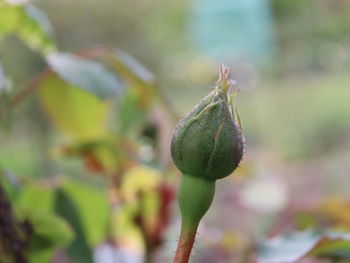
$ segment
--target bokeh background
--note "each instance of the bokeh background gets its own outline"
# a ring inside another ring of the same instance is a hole
[[[191,262],[256,262],[256,243],[262,239],[290,231],[314,228],[322,230],[331,229],[346,231],[350,228],[350,102],[350,0],[133,0],[74,0],[39,0],[31,2],[46,15],[51,25],[54,41],[60,52],[73,53],[85,49],[88,58],[95,59],[91,46],[101,45],[121,50],[136,59],[152,77],[152,89],[142,85],[141,95],[122,95],[112,100],[112,105],[96,126],[107,124],[102,137],[99,132],[80,137],[57,124],[56,110],[63,119],[72,113],[63,110],[65,101],[45,101],[45,93],[35,89],[12,111],[11,126],[0,131],[0,169],[14,209],[41,210],[65,220],[73,234],[64,245],[58,242],[44,249],[47,237],[35,252],[31,262],[136,262],[170,262],[175,250],[180,221],[174,196],[180,175],[170,162],[169,147],[171,133],[178,119],[195,105],[211,90],[217,80],[219,65],[223,63],[231,69],[231,77],[237,81],[236,87],[241,90],[235,102],[241,118],[246,141],[246,153],[240,168],[233,175],[218,182],[214,203],[201,225]],[[46,57],[12,33],[2,35],[0,46],[0,60],[6,78],[12,83],[12,97],[33,82],[34,78],[47,66]],[[78,119],[94,119],[94,107],[83,103],[74,111]],[[153,223],[161,226],[157,238],[146,230]],[[297,259],[305,262],[333,262],[313,257],[305,259]],[[39,226],[51,224],[31,215]],[[43,230],[41,235],[56,236]],[[143,101],[148,96],[153,98],[151,102]],[[40,234],[39,228],[34,228],[34,234]],[[144,216],[142,207],[146,202],[146,211]],[[55,85],[49,81],[41,86]],[[128,83],[130,89],[138,85]],[[138,105],[146,102],[147,108]],[[349,251],[345,258],[350,259]]]

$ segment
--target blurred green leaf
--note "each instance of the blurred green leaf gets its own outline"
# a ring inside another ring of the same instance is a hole
[[[109,107],[109,103],[100,100],[92,94],[68,84],[52,72],[48,70],[40,79],[37,84],[38,87],[39,97],[45,111],[56,125],[65,132],[74,137],[81,139],[93,139],[101,137],[105,133],[107,114]]]
[[[2,1],[0,4],[0,37],[4,37],[8,34],[15,34],[19,37],[31,47],[36,50],[45,54],[52,52],[56,49],[55,45],[50,35],[51,33],[51,26],[47,18],[43,12],[31,4],[28,3],[23,5],[13,5]]]
[[[50,262],[53,256],[55,251],[52,249],[44,249],[42,250],[29,253],[28,258],[29,262],[41,263],[45,263]]]
[[[128,86],[128,89],[124,95],[120,98],[117,110],[117,121],[119,129],[124,133],[127,132],[138,132],[144,124],[146,120],[148,110],[156,95],[155,86],[155,79],[152,73],[149,71],[133,57],[122,51],[117,49],[112,49],[105,58],[109,66],[125,81]]]
[[[28,222],[32,230],[29,234],[28,257],[30,261],[28,262],[42,263],[46,263],[50,261],[55,251],[58,247],[62,247],[68,244],[73,238],[73,234],[72,230],[65,220],[64,220],[50,212],[43,212],[40,208],[36,209],[32,209],[30,206],[26,208],[22,209],[21,208],[17,209],[17,214],[20,220],[24,222]],[[36,204],[32,204],[32,208]]]
[[[5,129],[9,129],[11,125],[12,114],[10,100],[11,84],[9,80],[7,79],[0,63],[0,126],[4,127]]]
[[[38,164],[40,160],[40,147],[38,147],[34,140],[24,140],[14,136],[7,136],[8,140],[4,139],[8,142],[1,143],[0,160],[0,166],[16,175],[31,175],[36,177],[40,176],[42,172],[42,168],[39,167]]]
[[[8,130],[11,128],[12,118],[12,114],[10,100],[9,94],[5,92],[1,92],[0,90],[0,126],[6,130]]]
[[[153,75],[144,67],[133,58],[122,51],[110,49],[103,47],[93,48],[80,52],[81,56],[101,59],[113,70],[114,74],[98,63],[75,55],[60,53],[51,54],[48,58],[48,62],[54,72],[48,72],[44,74],[38,83],[41,100],[46,111],[61,129],[72,135],[81,139],[94,139],[102,135],[105,130],[105,126],[102,122],[106,120],[107,108],[102,108],[98,109],[97,105],[92,105],[92,99],[87,103],[87,94],[84,99],[80,98],[81,93],[72,89],[79,88],[92,93],[103,99],[119,95],[122,91],[122,85],[130,87],[123,96],[119,97],[118,105],[117,122],[119,127],[122,132],[133,130],[140,128],[146,119],[146,114],[155,96],[154,81]],[[94,104],[107,104],[109,103],[96,100]],[[120,77],[124,83],[119,82],[116,76]],[[57,87],[65,85],[67,87]]]
[[[118,127],[121,133],[130,135],[130,133],[138,133],[144,125],[147,119],[147,111],[144,110],[140,104],[138,96],[132,90],[128,90],[120,99],[119,103],[117,106],[117,121]]]
[[[52,213],[42,212],[38,212],[35,210],[22,210],[22,216],[29,220],[32,225],[34,229],[34,234],[31,238],[30,243],[31,250],[46,248],[57,246],[63,246],[69,243],[73,238],[73,234],[72,230],[66,221],[57,216]],[[36,241],[44,241],[41,243]]]
[[[299,260],[307,256],[316,256],[329,258],[350,259],[350,237],[349,233],[328,231],[324,233],[309,230],[302,232],[294,232],[271,239],[263,242],[259,244],[257,250],[258,262],[265,263],[294,262]]]
[[[51,213],[34,213],[30,210],[30,214],[27,214],[27,217],[31,223],[34,229],[34,232],[31,236],[29,242],[29,258],[30,262],[41,263],[45,263],[50,261],[54,253],[56,248],[65,246],[72,240],[74,236],[72,230],[69,225],[65,221]]]
[[[102,65],[96,62],[70,54],[62,53],[55,53],[48,56],[48,62],[53,71],[56,73],[69,84],[76,87],[92,93],[102,99],[107,99],[119,95],[122,91],[122,85],[115,76]]]
[[[340,259],[345,259],[349,260],[350,258],[350,234],[345,232],[333,231],[329,231],[325,236],[318,246],[310,253],[312,255],[329,258]]]
[[[113,49],[109,54],[108,58],[118,74],[119,74],[125,79],[132,80],[137,83],[145,85],[146,84],[153,85],[155,81],[154,76],[152,73],[133,57],[119,49]]]
[[[26,209],[35,211],[38,210],[42,212],[49,212],[53,210],[55,194],[53,190],[47,187],[43,187],[38,185],[32,184],[26,184],[21,187],[21,191],[20,191],[15,203],[17,208],[26,210]]]
[[[117,110],[117,120],[118,128],[123,132],[130,132],[134,131],[142,126],[146,116],[156,96],[155,79],[153,74],[139,62],[134,58],[128,54],[118,49],[109,48],[102,46],[95,47],[88,48],[78,52],[78,54],[82,56],[99,60],[105,63],[114,73],[117,76],[122,80],[124,85],[127,89],[123,95],[118,99]]]
[[[105,189],[103,188],[100,189],[83,183],[79,181],[67,180],[63,187],[64,191],[68,194],[74,202],[76,208],[80,215],[82,225],[85,230],[87,240],[90,245],[96,245],[104,241],[106,237],[109,214],[109,208],[107,200],[105,194]]]
[[[124,52],[120,50],[116,49],[110,49],[106,54],[105,59],[107,63],[115,72],[119,76],[123,79],[130,90],[138,99],[139,108],[147,109],[153,100],[156,94],[155,89],[155,79],[152,73],[148,70],[140,63],[136,59]]]
[[[73,229],[75,234],[75,238],[66,249],[66,251],[71,258],[72,258],[74,262],[81,263],[93,263],[92,256],[92,252],[88,244],[86,236],[82,225],[81,216],[70,196],[63,190],[59,189],[56,194],[56,199],[55,210],[57,213],[68,221]]]

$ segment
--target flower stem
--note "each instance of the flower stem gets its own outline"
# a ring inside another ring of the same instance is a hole
[[[215,181],[205,179],[200,177],[184,174],[181,181],[178,197],[179,205],[182,217],[181,233],[173,263],[188,263],[195,239],[199,223],[202,218],[209,208],[213,200],[215,189]]]
[[[188,263],[195,239],[195,238],[197,231],[188,231],[186,228],[182,227],[177,249],[175,255],[174,259],[174,263]]]

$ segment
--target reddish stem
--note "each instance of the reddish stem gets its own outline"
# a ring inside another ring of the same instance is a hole
[[[195,231],[191,230],[189,232],[187,228],[182,228],[181,233],[179,240],[173,263],[188,263],[193,246],[194,242],[195,242],[196,230]]]

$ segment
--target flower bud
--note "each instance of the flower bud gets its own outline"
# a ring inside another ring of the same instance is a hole
[[[228,79],[228,69],[222,67],[220,77],[217,85],[212,92],[208,95],[190,112],[179,122],[175,129],[171,145],[171,152],[173,160],[178,169],[184,174],[201,177],[210,180],[214,180],[222,178],[232,173],[238,167],[243,155],[244,145],[244,141],[240,126],[236,120],[232,104],[232,97],[235,93],[232,94],[232,81]]]

